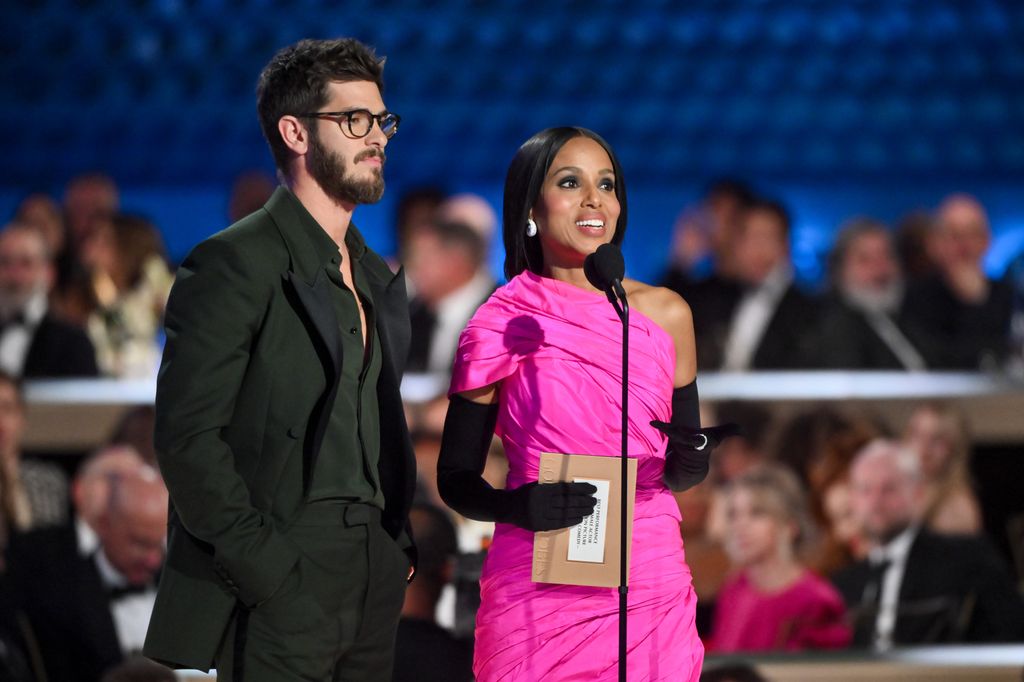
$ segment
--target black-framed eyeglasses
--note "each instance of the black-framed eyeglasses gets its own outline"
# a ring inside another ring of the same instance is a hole
[[[326,118],[334,120],[340,125],[345,121],[349,134],[356,138],[363,138],[371,132],[375,121],[385,136],[390,139],[397,132],[401,119],[399,115],[386,111],[379,114],[374,114],[365,109],[354,109],[349,111],[329,112],[316,112],[295,114],[299,117],[320,118]]]

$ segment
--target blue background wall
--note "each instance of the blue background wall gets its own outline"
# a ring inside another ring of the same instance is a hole
[[[403,189],[426,181],[454,191],[478,191],[500,208],[501,183],[507,163],[523,139],[549,125],[578,124],[593,128],[609,139],[622,158],[630,192],[631,234],[625,249],[631,274],[651,279],[662,269],[675,216],[714,176],[737,175],[791,205],[796,222],[794,246],[802,276],[814,280],[838,222],[858,213],[893,221],[911,209],[933,207],[950,190],[973,191],[989,207],[997,240],[988,264],[995,274],[1024,242],[1024,1],[862,0],[848,2],[700,0],[518,2],[263,0],[53,1],[7,0],[0,9],[2,160],[0,167],[0,216],[8,216],[19,199],[33,189],[59,194],[69,177],[86,170],[107,170],[122,187],[124,208],[150,214],[164,230],[173,257],[225,224],[228,187],[236,174],[248,168],[273,168],[254,115],[254,84],[259,71],[277,49],[304,37],[358,36],[388,57],[386,103],[403,117],[402,130],[389,147],[386,201],[360,209],[356,219],[379,249],[390,253],[394,201]]]

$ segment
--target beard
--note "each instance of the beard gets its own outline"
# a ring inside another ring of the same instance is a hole
[[[855,308],[871,313],[878,313],[893,314],[897,312],[903,297],[904,288],[901,282],[897,280],[882,287],[869,288],[865,287],[846,287],[842,292],[844,299]]]
[[[351,176],[348,172],[346,161],[339,153],[326,149],[315,134],[311,134],[307,159],[307,167],[312,177],[329,197],[340,202],[351,202],[357,204],[369,204],[378,202],[383,195],[384,185],[382,170],[385,157],[382,151],[372,148],[366,149],[355,156],[354,163],[373,156],[379,156],[382,168],[373,170],[373,176],[369,179],[359,179]]]

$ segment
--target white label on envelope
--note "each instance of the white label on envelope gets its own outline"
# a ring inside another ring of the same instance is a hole
[[[584,518],[582,522],[570,528],[568,552],[568,560],[593,563],[603,563],[605,551],[605,538],[607,530],[607,514],[610,492],[610,482],[606,480],[598,480],[579,478],[575,478],[574,482],[590,483],[598,489],[594,495],[597,500],[593,513]]]

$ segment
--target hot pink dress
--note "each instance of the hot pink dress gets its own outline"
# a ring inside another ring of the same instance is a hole
[[[537,480],[539,453],[547,451],[618,457],[621,449],[621,323],[605,296],[526,271],[496,291],[476,313],[461,336],[453,371],[451,394],[501,382],[496,432],[503,442],[510,467],[506,485],[509,489]],[[704,651],[694,625],[696,599],[682,544],[677,503],[661,481],[667,441],[649,422],[670,419],[675,363],[674,343],[669,334],[641,313],[630,311],[629,456],[639,460],[628,599],[628,679],[632,682],[698,680]],[[617,680],[618,642],[618,593],[616,589],[543,584],[531,582],[533,533],[511,525],[498,523],[481,577],[481,606],[477,614],[474,669],[478,682],[554,680]]]
[[[768,594],[761,592],[752,585],[746,573],[741,571],[728,580],[719,592],[716,604],[712,637],[709,648],[714,652],[763,651],[796,651],[808,649],[835,649],[848,647],[853,635],[844,618],[846,611],[843,599],[832,585],[809,571],[805,571],[793,584],[778,592]]]

